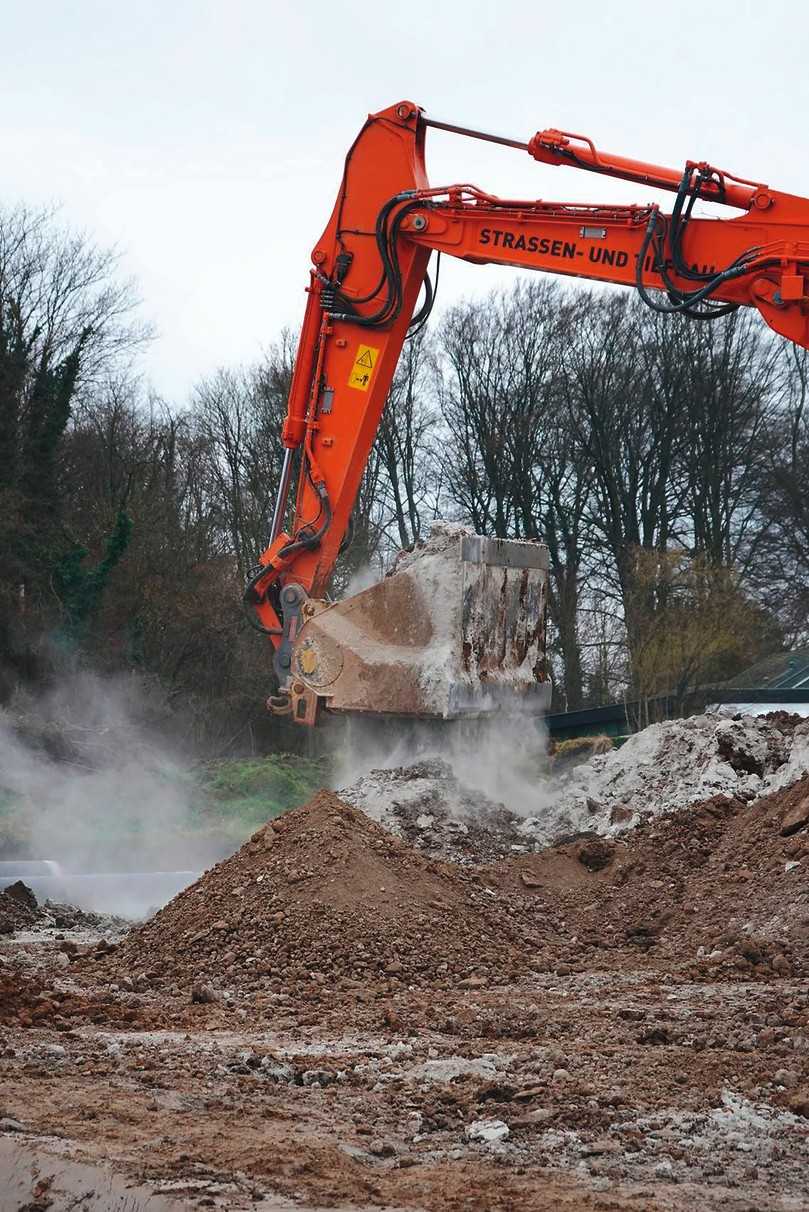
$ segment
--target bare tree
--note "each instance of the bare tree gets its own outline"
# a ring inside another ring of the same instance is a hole
[[[762,443],[765,464],[761,481],[761,505],[755,561],[748,570],[762,598],[779,617],[792,641],[805,643],[809,637],[809,502],[806,489],[806,469],[809,464],[809,353],[784,342],[779,349],[780,380],[778,385],[776,413],[771,418],[766,441]]]
[[[709,324],[694,324],[680,319],[668,341],[678,352],[682,375],[678,393],[685,430],[685,441],[681,449],[687,498],[685,504],[690,533],[687,543],[695,553],[703,553],[715,566],[735,565],[743,574],[755,557],[762,531],[760,524],[762,471],[768,446],[766,438],[776,406],[775,387],[784,345],[770,338],[758,316],[742,310]]]
[[[507,538],[514,526],[514,480],[511,456],[510,426],[519,390],[516,359],[511,348],[511,323],[506,295],[492,293],[483,304],[465,303],[446,313],[438,335],[439,365],[437,389],[443,419],[448,431],[448,454],[445,479],[447,494],[460,513],[478,532]]]
[[[557,283],[538,279],[516,284],[510,291],[492,294],[481,304],[467,304],[451,313],[439,337],[442,354],[439,396],[450,437],[446,475],[447,491],[459,513],[482,533],[545,540],[549,549],[549,612],[562,665],[562,703],[573,708],[583,702],[583,669],[578,627],[579,591],[585,568],[591,476],[585,451],[565,410],[562,377],[566,347],[575,337],[572,308]]]
[[[152,335],[148,326],[135,318],[138,301],[132,280],[121,278],[118,252],[97,246],[89,237],[60,226],[55,210],[21,207],[0,212],[0,307],[8,346],[24,355],[30,374],[58,365],[81,345],[82,357],[76,383],[80,388],[109,373],[112,366],[129,360]]]
[[[425,512],[434,512],[439,473],[436,465],[437,409],[433,399],[432,353],[428,336],[423,332],[405,344],[387,401],[376,441],[376,450],[381,466],[378,486],[383,498],[382,505],[390,517],[399,548],[409,548],[421,537]]]
[[[68,556],[75,564],[75,546],[64,529],[60,477],[63,440],[76,404],[86,390],[137,350],[149,334],[133,318],[136,301],[131,284],[118,279],[116,255],[59,226],[52,212],[22,208],[0,212],[0,519],[0,561],[6,573],[0,591],[0,648],[10,651],[12,624],[37,613],[50,597],[56,566]]]
[[[634,692],[638,700],[636,727],[643,727],[660,715],[661,699],[667,700],[666,709],[680,715],[686,707],[688,695],[696,689],[731,677],[761,656],[780,646],[782,635],[772,619],[744,589],[734,568],[718,566],[703,554],[693,558],[681,550],[664,552],[637,550],[634,587],[644,603],[651,597],[661,603],[656,611],[640,613],[633,660]]]
[[[589,463],[564,408],[560,386],[566,345],[573,339],[571,308],[557,284],[541,280],[517,286],[510,297],[513,352],[519,366],[519,384],[509,430],[516,536],[545,541],[549,552],[549,613],[556,647],[562,662],[562,678],[557,680],[557,698],[569,711],[582,706],[584,690],[579,615],[580,586],[587,571],[591,547],[588,508],[592,490]]]
[[[589,465],[593,483],[592,520],[602,548],[601,577],[608,581],[614,576],[631,653],[640,617],[656,603],[639,599],[634,582],[636,549],[665,551],[675,537],[682,510],[682,489],[676,474],[684,434],[677,395],[667,387],[664,371],[668,360],[662,361],[649,312],[637,301],[626,297],[585,294],[574,301],[571,312],[572,338],[565,349],[562,383],[567,411],[577,442]]]
[[[243,576],[266,545],[283,457],[281,431],[294,358],[292,336],[284,334],[280,342],[270,348],[263,362],[249,368],[221,369],[199,383],[194,391],[191,408],[192,430],[207,454],[211,488],[219,504],[222,528]]]

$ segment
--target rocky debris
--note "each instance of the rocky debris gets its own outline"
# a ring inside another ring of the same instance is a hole
[[[66,905],[46,901],[42,907],[40,921],[42,926],[62,930],[82,930],[97,931],[112,936],[120,935],[131,927],[131,921],[115,914],[99,913],[83,910],[73,905]]]
[[[0,935],[22,931],[40,933],[58,930],[77,930],[100,931],[113,935],[120,934],[129,928],[130,922],[115,915],[87,912],[75,906],[58,904],[47,901],[40,907],[32,890],[20,880],[0,891]]]
[[[523,817],[459,781],[448,761],[431,757],[406,766],[372,770],[349,787],[339,790],[339,796],[394,834],[429,856],[458,863],[487,862],[527,848]]]
[[[522,852],[534,852],[582,835],[623,836],[642,820],[678,810],[720,794],[746,802],[788,786],[809,771],[809,721],[780,712],[767,717],[733,717],[706,715],[654,725],[629,738],[621,748],[613,751],[609,738],[583,738],[589,758],[573,765],[553,763],[550,775],[520,786],[519,805],[497,802],[465,784],[457,772],[463,762],[432,758],[390,768],[373,769],[337,794],[387,829],[431,857],[459,863],[485,863]],[[582,747],[571,742],[572,751],[581,757]]]
[[[736,716],[730,719],[708,714],[649,726],[630,737],[619,749],[596,757],[566,773],[551,789],[551,804],[524,822],[524,837],[533,842],[552,842],[564,834],[591,830],[606,835],[619,836],[641,819],[672,812],[716,795],[725,795],[747,802],[789,786],[809,771],[809,721],[782,712],[763,717]],[[548,799],[548,788],[539,788],[537,795]]]

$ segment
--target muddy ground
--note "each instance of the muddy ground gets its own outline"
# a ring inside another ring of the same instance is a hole
[[[809,779],[792,787],[752,804],[721,796],[642,826],[618,841],[584,836],[552,849],[475,866],[434,861],[330,796],[322,796],[253,839],[145,925],[126,934],[44,926],[0,938],[0,1175],[0,1209],[54,1208],[210,1208],[637,1209],[809,1209]]]

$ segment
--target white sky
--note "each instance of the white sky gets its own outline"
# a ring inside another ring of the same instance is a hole
[[[807,126],[809,110],[809,7],[801,0],[677,0],[669,4],[531,0],[380,2],[296,0],[0,0],[0,204],[61,202],[65,221],[122,250],[124,271],[137,277],[145,315],[160,334],[146,357],[146,371],[159,391],[181,404],[195,380],[218,365],[252,360],[283,326],[299,323],[311,250],[330,213],[346,149],[368,113],[407,97],[438,117],[526,138],[553,125],[589,134],[604,149],[679,167],[690,156],[792,192],[809,193]],[[428,170],[433,184],[469,179],[495,193],[554,199],[629,202],[650,197],[641,187],[534,163],[526,154],[432,131],[428,133]],[[444,304],[512,278],[514,273],[443,260],[440,301]]]

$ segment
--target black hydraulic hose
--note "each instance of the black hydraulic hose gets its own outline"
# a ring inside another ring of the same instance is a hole
[[[325,485],[321,484],[316,488],[320,501],[320,512],[318,516],[323,516],[323,521],[317,531],[311,533],[299,532],[299,536],[283,547],[278,554],[279,558],[287,559],[301,550],[309,550],[318,546],[329,527],[333,514]],[[283,634],[283,630],[279,628],[267,628],[257,616],[255,608],[267,595],[257,593],[256,587],[262,578],[272,571],[272,565],[261,565],[252,575],[246,584],[242,600],[244,610],[250,624],[260,633],[271,636],[279,636]]]
[[[699,306],[692,306],[689,302],[689,294],[667,288],[667,294],[671,302],[678,305],[687,304],[681,308],[680,314],[692,319],[704,321],[710,321],[732,313],[740,309],[741,304],[729,302],[724,304],[712,304],[706,300]]]
[[[742,305],[734,303],[721,304],[714,306],[708,304],[704,305],[702,310],[690,307],[688,301],[692,292],[682,292],[670,278],[665,264],[659,263],[654,266],[660,274],[665,286],[667,294],[672,304],[678,305],[687,304],[687,306],[681,306],[681,314],[693,319],[709,321],[731,313],[737,310]]]
[[[692,215],[696,201],[703,196],[702,188],[705,181],[711,179],[711,175],[698,169],[696,183],[691,182],[693,170],[685,168],[670,217],[669,242],[673,267],[679,276],[693,281],[712,282],[719,276],[714,272],[698,270],[687,265],[682,248],[683,235]],[[710,321],[732,313],[738,309],[740,304],[730,303],[698,309],[691,306],[690,297],[693,292],[681,292],[670,280],[661,265],[660,272],[664,279],[670,299],[675,303],[682,314],[697,320]],[[732,262],[722,273],[735,269],[750,257],[746,252]],[[719,175],[716,179],[719,197],[711,200],[721,202],[724,196],[724,181]],[[683,203],[687,195],[688,201],[683,215]]]
[[[386,248],[386,256],[391,278],[392,292],[392,301],[387,315],[382,323],[392,323],[397,319],[401,312],[404,300],[401,270],[399,262],[399,237],[402,225],[406,217],[414,210],[423,208],[426,204],[419,201],[413,201],[408,205],[402,206],[396,213],[392,220],[389,230],[385,231],[382,241]],[[381,326],[377,323],[375,327]]]
[[[434,289],[429,274],[425,274],[424,284],[425,296],[424,302],[417,313],[413,316],[408,325],[408,329],[419,326],[424,322],[431,312],[434,300]]]
[[[260,565],[246,583],[242,600],[244,614],[251,626],[260,633],[271,636],[279,636],[283,634],[282,628],[268,628],[258,618],[255,608],[264,598],[266,594],[259,595],[256,591],[256,585],[269,571],[268,566]]]
[[[736,260],[730,267],[716,275],[699,290],[691,292],[679,292],[674,288],[675,294],[681,301],[670,306],[658,303],[651,298],[644,285],[642,278],[643,268],[648,251],[656,235],[658,236],[659,213],[655,208],[650,215],[645,236],[636,265],[636,288],[643,301],[653,310],[661,314],[684,314],[696,304],[708,298],[723,284],[749,272],[749,263],[757,254],[757,248],[749,249]],[[654,263],[654,267],[657,272],[666,272],[657,248]],[[703,315],[698,318],[708,318]]]
[[[441,263],[441,252],[439,251],[436,258],[435,280],[433,284],[430,280],[429,275],[425,275],[425,289],[429,288],[430,295],[429,299],[425,298],[425,302],[419,312],[410,322],[405,339],[412,340],[422,331],[433,309],[437,297]]]
[[[300,551],[313,549],[319,545],[331,523],[333,514],[325,485],[321,484],[317,489],[321,502],[323,518],[323,522],[317,531],[307,535],[303,532],[299,532],[301,536],[292,540],[289,544],[285,545],[278,554],[280,558],[286,559]]]
[[[362,327],[379,327],[388,320],[390,312],[395,308],[397,287],[395,266],[390,254],[388,223],[390,215],[397,205],[405,201],[410,195],[405,193],[396,195],[383,205],[377,217],[375,232],[377,246],[383,266],[384,281],[387,285],[387,297],[378,311],[369,316],[334,316],[338,319],[346,318]]]
[[[682,277],[693,280],[707,281],[713,278],[712,274],[691,269],[686,263],[682,251],[682,232],[690,219],[695,203],[701,192],[701,185],[698,180],[696,187],[691,183],[692,171],[686,167],[676,196],[669,222],[669,244],[672,256],[672,262],[677,273]],[[688,197],[685,216],[681,216],[685,198]]]
[[[334,313],[332,318],[348,320],[361,327],[377,328],[393,322],[400,314],[403,302],[402,280],[398,257],[398,240],[402,223],[408,214],[429,204],[412,198],[412,191],[406,191],[391,198],[380,210],[376,223],[376,239],[387,285],[387,297],[378,311],[369,316],[362,316]],[[391,222],[391,216],[396,207],[400,208]]]
[[[349,518],[347,527],[339,548],[338,554],[343,555],[351,547],[354,538],[356,522],[355,513],[352,511]]]

